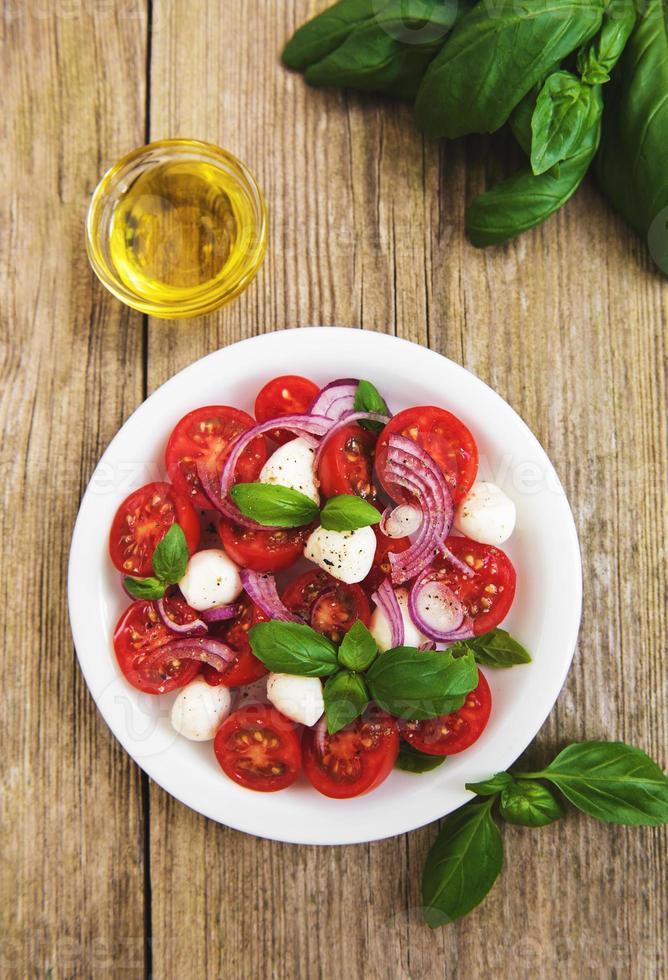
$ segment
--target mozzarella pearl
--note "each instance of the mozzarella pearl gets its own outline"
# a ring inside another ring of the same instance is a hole
[[[475,484],[460,504],[456,512],[454,524],[461,533],[478,542],[493,545],[500,545],[508,539],[514,530],[516,519],[516,505],[495,483],[481,482]]]
[[[372,528],[367,526],[356,530],[343,532],[328,530],[322,527],[316,528],[309,537],[304,550],[305,557],[322,568],[335,578],[349,585],[362,581],[370,571],[376,550],[376,538]]]
[[[324,704],[321,681],[316,677],[309,677],[299,676],[282,673],[270,673],[267,680],[267,698],[280,712],[288,718],[300,724],[311,727],[320,719],[324,711]]]
[[[205,741],[213,739],[218,728],[224,719],[229,715],[231,707],[231,695],[229,689],[223,686],[211,686],[202,677],[198,677],[180,691],[172,707],[171,716],[171,724],[178,733],[193,741]]]
[[[395,592],[401,612],[404,628],[404,646],[418,647],[428,639],[417,629],[410,616],[408,606],[408,590],[404,588],[397,588]],[[389,621],[380,607],[376,607],[372,614],[369,628],[381,652],[384,652],[392,647],[391,632]]]
[[[209,549],[194,554],[189,560],[185,574],[178,584],[186,601],[192,608],[201,611],[232,603],[237,599],[243,589],[237,566],[222,549]]]
[[[297,438],[279,447],[265,463],[260,474],[260,482],[288,487],[302,493],[318,504],[320,500],[314,470],[314,465],[315,450],[302,438]]]

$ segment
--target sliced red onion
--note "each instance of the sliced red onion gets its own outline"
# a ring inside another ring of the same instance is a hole
[[[436,650],[436,642],[432,640],[427,640],[419,645],[418,650],[421,652],[430,652]]]
[[[142,664],[142,668],[150,668],[161,663],[166,659],[195,660],[207,664],[219,672],[223,671],[229,663],[236,659],[238,654],[224,642],[208,637],[194,637],[173,641],[158,648],[146,657]]]
[[[442,556],[449,562],[460,572],[469,578],[474,576],[474,572],[472,568],[460,559],[448,548],[446,543],[444,541],[442,548]]]
[[[373,601],[381,610],[389,623],[391,636],[390,641],[392,648],[404,645],[405,640],[405,628],[400,606],[395,592],[389,580],[385,579],[371,597]]]
[[[206,610],[201,613],[202,619],[207,623],[223,621],[235,618],[241,610],[241,606],[236,603],[216,607]]]
[[[279,597],[274,576],[270,574],[260,573],[244,568],[240,573],[241,580],[245,590],[253,602],[272,620],[277,620],[287,622],[302,622],[302,620],[287,609]]]
[[[401,504],[393,508],[387,507],[381,518],[380,529],[388,538],[399,538],[413,534],[420,528],[423,518],[422,512],[417,506],[410,504]]]
[[[244,527],[256,529],[260,526],[254,521],[242,514],[236,506],[229,500],[221,496],[219,486],[203,463],[198,462],[196,466],[199,479],[203,489],[212,506],[227,518]]]
[[[317,396],[310,408],[310,414],[336,420],[340,418],[344,413],[354,411],[354,405],[355,397],[359,383],[358,379],[338,379],[325,386]]]
[[[182,624],[177,624],[167,614],[164,604],[164,598],[160,598],[156,603],[158,612],[163,623],[172,632],[183,635],[194,635],[208,632],[208,625],[201,619],[197,618],[188,623]]]
[[[315,745],[321,757],[325,755],[327,747],[327,738],[328,734],[326,714],[324,714],[316,724],[313,729]]]
[[[472,619],[467,614],[465,606],[450,588],[439,577],[438,573],[427,570],[419,576],[409,593],[409,612],[415,626],[426,636],[436,641],[446,642],[472,635]]]
[[[317,473],[320,460],[324,450],[332,437],[343,428],[350,424],[360,420],[367,420],[380,422],[382,424],[386,424],[389,420],[388,416],[372,412],[353,412],[347,414],[332,425],[322,438],[319,444],[314,461],[314,468]]]

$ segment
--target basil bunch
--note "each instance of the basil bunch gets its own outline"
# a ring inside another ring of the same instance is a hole
[[[545,826],[565,815],[564,804],[551,787],[555,787],[570,803],[583,812],[605,822],[630,826],[658,826],[668,821],[668,776],[640,749],[623,744],[593,741],[570,744],[542,771],[531,773],[504,772],[477,783],[467,784],[467,789],[485,798],[484,802],[471,802],[447,817],[427,857],[422,882],[425,921],[432,927],[444,925],[466,915],[484,899],[502,870],[503,850],[501,835],[493,816],[493,807],[497,803],[499,816],[508,823],[535,828]]]
[[[668,273],[666,148],[668,136],[668,35],[664,0],[552,0],[480,0],[470,7],[455,0],[341,0],[297,31],[282,55],[286,66],[302,71],[310,84],[345,86],[415,99],[416,124],[429,138],[454,138],[473,133],[492,133],[509,123],[527,157],[527,167],[473,201],[466,213],[466,231],[474,246],[499,244],[544,221],[574,195],[598,152],[602,129],[604,134],[597,165],[599,180],[612,203],[635,229],[648,238],[656,263]]]
[[[142,578],[125,576],[123,582],[125,588],[133,597],[148,599],[159,599],[163,597],[168,586],[179,582],[185,574],[189,558],[189,553],[184,533],[180,525],[174,523],[156,546],[151,560],[154,576]]]

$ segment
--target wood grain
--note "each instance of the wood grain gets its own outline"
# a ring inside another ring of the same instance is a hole
[[[253,839],[197,817],[152,784],[142,806],[140,776],[104,729],[74,665],[64,603],[65,558],[78,497],[102,447],[142,395],[203,353],[251,334],[309,323],[337,323],[391,332],[432,347],[469,367],[499,391],[533,428],[555,463],[573,506],[584,552],[585,604],[578,654],[559,702],[526,758],[539,763],[570,739],[620,736],[666,762],[666,403],[666,285],[651,268],[643,246],[612,213],[590,184],[550,223],[501,250],[477,252],[463,240],[463,206],[509,158],[504,141],[426,145],[413,129],[409,108],[383,99],[311,90],[276,63],[280,48],[293,29],[325,1],[155,0],[148,16],[137,0],[78,18],[22,16],[3,25],[11,62],[10,161],[4,161],[3,328],[3,543],[17,572],[2,584],[8,649],[19,651],[21,674],[4,701],[9,732],[3,815],[16,846],[6,852],[1,882],[11,938],[2,968],[9,975],[99,976],[144,974],[144,938],[151,939],[148,967],[156,977],[403,978],[667,977],[666,832],[605,827],[577,815],[542,832],[505,828],[506,870],[482,908],[454,927],[431,933],[420,921],[419,875],[435,826],[381,843],[333,849],[304,848]],[[146,125],[152,138],[186,134],[225,145],[248,163],[266,192],[272,219],[270,251],[258,281],[232,306],[193,323],[148,322],[143,373],[141,321],[102,293],[87,270],[80,230],[87,195],[105,164],[143,138]],[[40,543],[29,548],[12,515],[26,504]],[[36,631],[22,610],[37,604],[41,611]],[[119,945],[129,936],[134,944],[129,957]]]

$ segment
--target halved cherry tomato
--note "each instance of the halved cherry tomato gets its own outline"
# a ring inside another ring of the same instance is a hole
[[[163,694],[186,685],[198,674],[201,664],[196,661],[169,658],[149,669],[141,665],[156,651],[177,638],[162,622],[154,602],[149,600],[139,600],[132,603],[125,611],[119,620],[114,632],[113,641],[117,661],[128,682],[138,689],[149,694]]]
[[[343,494],[353,494],[373,502],[377,494],[373,481],[373,460],[375,451],[376,435],[354,423],[344,427],[334,434],[325,447],[319,463],[318,474],[321,492],[327,497]]]
[[[222,673],[207,665],[203,667],[202,672],[205,680],[212,686],[236,687],[251,683],[268,674],[267,668],[252,652],[248,635],[249,628],[257,623],[266,621],[267,617],[245,594],[240,600],[241,610],[236,618],[227,622],[223,621],[217,624],[211,624],[210,633],[229,645],[238,655]]]
[[[197,472],[197,465],[204,465],[214,480],[219,481],[231,445],[237,437],[255,424],[254,419],[246,413],[235,408],[226,406],[208,406],[191,411],[178,422],[168,440],[165,457],[168,474],[175,486],[201,508],[210,508],[211,504],[203,490]],[[240,482],[252,482],[256,480],[267,457],[266,441],[259,435],[244,450],[235,469],[235,481]]]
[[[300,741],[294,723],[268,705],[248,705],[237,710],[222,723],[215,736],[214,749],[218,762],[225,773],[236,783],[246,788],[262,792],[271,792],[287,788],[297,779],[301,765],[301,752]]]
[[[320,391],[319,387],[313,382],[303,377],[290,375],[277,377],[270,381],[261,389],[256,398],[255,407],[255,416],[260,423],[280,416],[306,413]],[[278,428],[267,433],[279,445],[296,438],[295,434]]]
[[[476,542],[464,537],[448,537],[446,544],[453,554],[472,569],[474,573],[471,577],[456,569],[445,559],[436,559],[433,567],[439,571],[439,576],[463,602],[468,613],[474,621],[474,631],[476,635],[481,635],[491,630],[501,622],[509,611],[515,594],[516,578],[515,570],[510,560],[504,552],[493,546]]]
[[[117,569],[126,575],[144,578],[153,574],[151,561],[156,546],[175,521],[180,525],[184,533],[189,552],[193,553],[199,541],[200,527],[198,516],[188,499],[168,483],[156,482],[146,485],[130,494],[119,507],[112,523],[109,540],[109,547],[111,559]]]
[[[376,468],[379,480],[392,498],[400,502],[407,502],[410,498],[407,491],[385,480],[384,472],[390,435],[397,434],[410,438],[425,450],[440,468],[451,490],[455,505],[464,497],[474,482],[478,466],[478,453],[475,441],[471,433],[461,420],[449,412],[434,406],[410,408],[395,415],[385,427],[379,437],[376,449]]]
[[[367,597],[363,589],[358,584],[345,584],[335,579],[323,570],[313,570],[303,574],[288,586],[282,598],[285,605],[293,612],[308,622],[314,629],[330,638],[335,643],[340,643],[343,636],[359,618],[368,627],[370,620],[370,609]]]
[[[468,694],[461,709],[448,715],[422,721],[399,721],[401,736],[413,747],[425,753],[439,756],[456,754],[471,746],[481,735],[489,720],[492,704],[491,691],[483,673],[479,669],[479,680],[477,688]]]
[[[272,530],[252,529],[242,527],[222,518],[219,529],[224,549],[231,559],[242,567],[261,572],[275,572],[287,568],[302,556],[305,543],[312,528],[278,529]]]
[[[373,594],[385,578],[391,577],[391,568],[389,558],[390,553],[399,553],[405,551],[411,544],[410,538],[406,537],[396,538],[390,538],[381,531],[378,525],[373,525],[377,543],[372,567],[362,584],[368,595]]]
[[[400,743],[397,721],[372,704],[363,716],[333,735],[329,735],[324,729],[305,729],[302,740],[303,762],[305,775],[317,791],[326,796],[341,799],[355,797],[377,788],[389,776],[397,757]]]

